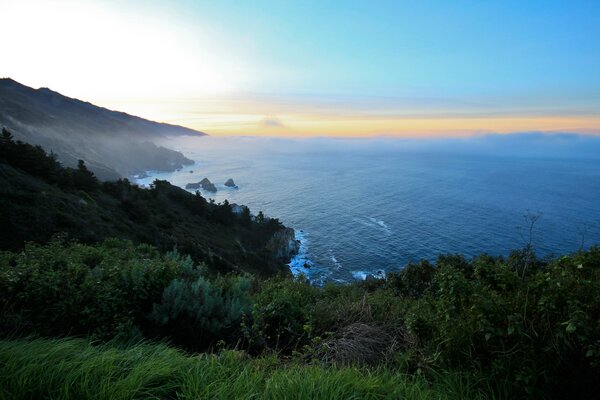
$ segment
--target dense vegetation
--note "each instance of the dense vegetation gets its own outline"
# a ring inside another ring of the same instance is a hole
[[[78,169],[63,169],[41,150],[15,141],[5,134],[0,150],[3,241],[6,251],[0,252],[0,355],[0,394],[5,398],[255,398],[594,398],[600,393],[600,247],[596,247],[552,259],[539,260],[530,245],[506,258],[483,255],[470,260],[458,255],[440,256],[434,264],[422,260],[386,277],[347,285],[314,286],[286,275],[267,278],[241,271],[275,271],[258,267],[261,259],[226,252],[231,240],[239,240],[243,247],[258,248],[281,224],[231,214],[229,206],[215,205],[161,181],[148,191],[123,182],[99,184],[82,163]],[[176,224],[184,224],[187,234],[206,235],[204,244],[219,236],[223,260],[236,260],[236,268],[225,268],[202,253],[204,247],[179,243],[185,236]],[[75,223],[65,224],[51,216],[64,206]],[[171,218],[178,222],[162,227],[156,218]],[[49,211],[45,215],[34,210],[45,205]],[[150,210],[144,218],[134,216],[143,209]],[[126,200],[134,201],[136,206],[128,210]],[[187,226],[182,215],[195,221]],[[24,243],[28,235],[38,243]],[[85,339],[50,339],[77,336]],[[51,236],[63,230],[67,235]]]
[[[361,365],[366,368],[385,366],[387,373],[411,373],[428,380],[445,370],[469,377],[472,389],[489,389],[496,395],[575,398],[597,393],[600,356],[600,247],[543,263],[518,251],[507,259],[482,256],[469,261],[459,256],[441,256],[436,263],[412,264],[383,280],[372,280],[351,285],[327,285],[321,289],[291,278],[274,278],[264,281],[237,275],[209,276],[204,266],[174,252],[163,255],[152,247],[112,239],[96,246],[54,241],[46,245],[29,245],[21,252],[4,252],[0,257],[0,301],[3,310],[1,327],[5,335],[90,336],[103,340],[115,338],[126,343],[142,340],[166,340],[188,351],[236,348],[252,355],[275,353],[283,360],[319,365]]]
[[[94,243],[110,237],[129,239],[137,243],[149,243],[164,251],[176,248],[215,271],[225,272],[242,270],[264,275],[285,271],[284,261],[273,256],[272,246],[268,245],[274,233],[284,228],[276,219],[253,220],[249,212],[234,214],[227,202],[216,204],[203,198],[198,192],[194,195],[165,181],[155,181],[150,189],[139,188],[125,179],[112,182],[99,182],[81,160],[75,169],[62,167],[53,154],[49,155],[40,147],[14,140],[7,130],[3,128],[0,147],[0,249],[20,249],[27,241],[46,243],[58,232],[85,243]]]

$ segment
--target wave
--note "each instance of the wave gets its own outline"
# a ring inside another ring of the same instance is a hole
[[[294,229],[296,239],[300,241],[300,244],[298,252],[290,261],[288,265],[293,275],[296,276],[302,275],[306,277],[310,277],[310,269],[314,264],[308,257],[308,234],[302,230]]]
[[[379,229],[383,231],[388,234],[391,234],[392,232],[391,228],[382,220],[379,220],[375,218],[371,217],[362,217],[360,218],[354,218],[353,220],[358,223],[368,227]]]
[[[357,280],[366,280],[369,275],[369,273],[365,271],[351,271],[352,276]]]
[[[342,268],[342,264],[340,263],[330,249],[330,259],[332,262],[336,270],[341,270]]]
[[[378,279],[384,279],[386,278],[386,274],[385,270],[381,269],[377,269],[379,270],[369,271],[365,271],[361,270],[351,271],[351,273],[355,280],[365,280],[369,277],[372,277]]]

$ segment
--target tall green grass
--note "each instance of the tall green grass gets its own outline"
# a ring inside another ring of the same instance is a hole
[[[142,343],[126,347],[105,344],[96,346],[83,339],[25,339],[0,341],[0,398],[5,399],[226,399],[430,399],[488,398],[483,394],[478,392],[462,379],[448,373],[438,383],[428,384],[422,379],[384,369],[368,370],[353,367],[335,368],[282,362],[275,357],[247,358],[242,352],[226,351],[218,355],[188,355],[166,345]]]

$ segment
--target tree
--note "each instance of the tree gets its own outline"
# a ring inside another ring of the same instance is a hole
[[[75,188],[87,191],[95,190],[99,184],[97,179],[93,173],[88,170],[83,160],[78,160],[78,164],[77,168],[73,173],[73,184]]]
[[[2,129],[2,139],[1,137],[2,143],[3,145],[11,143],[13,140],[13,136],[10,131],[8,131],[4,126]]]
[[[13,153],[14,143],[12,134],[5,128],[3,126],[2,130],[2,134],[0,140],[0,159],[10,161],[10,157]]]
[[[523,279],[526,273],[530,266],[536,259],[535,250],[533,243],[533,237],[534,229],[535,225],[542,216],[541,212],[534,213],[529,210],[527,210],[526,214],[523,216],[526,222],[526,230],[525,234],[521,233],[522,238],[525,243],[525,245],[522,251],[522,262],[519,268]]]
[[[252,222],[251,215],[250,211],[248,207],[243,206],[242,209],[241,217],[241,221],[242,225],[246,226],[250,226]]]

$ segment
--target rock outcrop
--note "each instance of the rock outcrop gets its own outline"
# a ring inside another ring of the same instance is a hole
[[[217,188],[215,186],[208,178],[204,178],[200,183],[201,187],[206,191],[213,192],[217,192]]]
[[[204,190],[210,192],[217,192],[217,188],[215,186],[208,178],[204,178],[204,179],[197,183],[190,183],[186,184],[185,188],[188,189],[198,189],[202,188]]]
[[[296,239],[294,229],[290,228],[284,228],[284,229],[277,231],[269,241],[266,247],[272,253],[274,258],[286,262],[288,261],[298,253],[300,246],[300,241]]]
[[[238,187],[234,182],[232,178],[229,178],[224,184],[225,186],[237,189]]]

